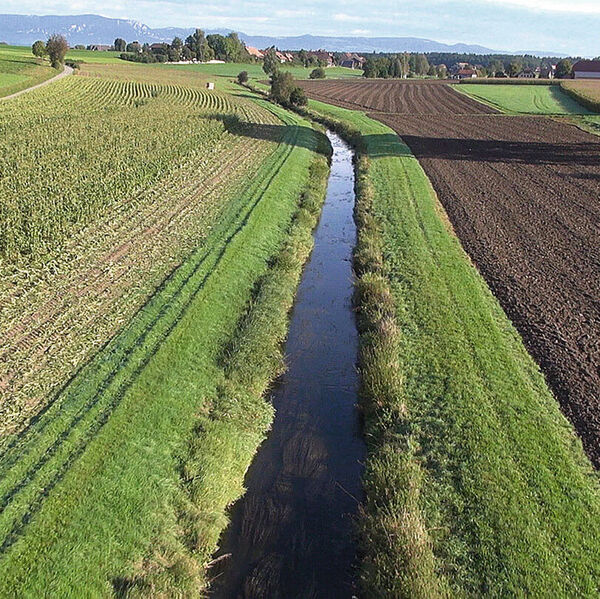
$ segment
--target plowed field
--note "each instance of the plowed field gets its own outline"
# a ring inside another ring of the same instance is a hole
[[[451,86],[435,81],[420,81],[380,80],[375,82],[366,80],[357,81],[331,80],[329,81],[303,81],[299,83],[312,98],[331,103],[350,109],[405,114],[486,114],[498,112],[494,109],[453,90]]]
[[[400,134],[420,161],[432,182],[464,247],[478,267],[522,336],[529,350],[541,367],[565,414],[574,425],[592,462],[600,468],[600,243],[600,139],[575,127],[546,118],[481,115],[456,115],[442,102],[444,86],[420,84],[415,88],[430,112],[438,116],[428,116],[413,104],[414,115],[400,114],[413,84],[375,82],[369,91],[369,82],[365,82],[351,95],[349,85],[343,93],[336,87],[326,99],[324,86],[318,95],[307,85],[307,91],[314,98],[341,105],[365,103],[378,107],[401,106],[397,114],[374,113],[369,115],[386,123]],[[394,90],[401,90],[396,98],[383,98],[385,94],[394,96]]]

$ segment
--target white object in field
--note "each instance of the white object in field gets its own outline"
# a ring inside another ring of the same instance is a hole
[[[214,82],[207,82],[207,84],[206,86],[208,90],[214,90]]]

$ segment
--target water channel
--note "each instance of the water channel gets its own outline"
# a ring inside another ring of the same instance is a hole
[[[354,522],[361,496],[360,479],[365,450],[361,434],[357,408],[358,378],[356,368],[358,340],[352,303],[353,287],[352,254],[356,241],[354,217],[354,175],[351,149],[335,134],[327,133],[334,150],[325,204],[315,235],[315,246],[302,277],[292,315],[286,349],[288,369],[274,389],[272,398],[276,411],[273,429],[259,450],[246,477],[247,494],[232,508],[230,525],[223,535],[217,557],[224,556],[211,571],[213,582],[211,596],[216,599],[349,598],[356,594],[356,543]]]

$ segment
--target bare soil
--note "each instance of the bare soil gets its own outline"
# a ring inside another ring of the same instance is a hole
[[[450,86],[441,81],[431,80],[404,81],[400,80],[379,80],[373,81],[365,80],[353,81],[339,80],[319,81],[309,80],[298,82],[312,98],[352,109],[401,114],[488,114],[497,113],[496,110],[456,91]]]
[[[574,126],[548,118],[465,114],[458,117],[440,103],[436,115],[369,114],[394,129],[410,147],[427,173],[463,245],[522,336],[528,349],[542,369],[565,414],[573,424],[594,466],[600,465],[600,139]],[[340,102],[335,88],[327,101],[340,105],[362,102],[384,106],[393,105],[395,100],[369,100],[369,90],[356,87],[354,97],[348,89]],[[436,108],[440,85],[422,85],[418,89],[430,111]],[[371,84],[379,94],[384,93],[383,82]],[[307,92],[317,98],[309,86]]]

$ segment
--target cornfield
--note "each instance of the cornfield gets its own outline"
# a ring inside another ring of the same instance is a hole
[[[57,249],[77,229],[91,222],[127,198],[142,192],[177,165],[197,161],[199,168],[206,152],[222,139],[226,129],[221,119],[209,117],[234,114],[251,121],[255,105],[236,101],[226,94],[181,86],[69,77],[48,88],[0,105],[0,256],[7,260],[42,260],[49,251]]]

